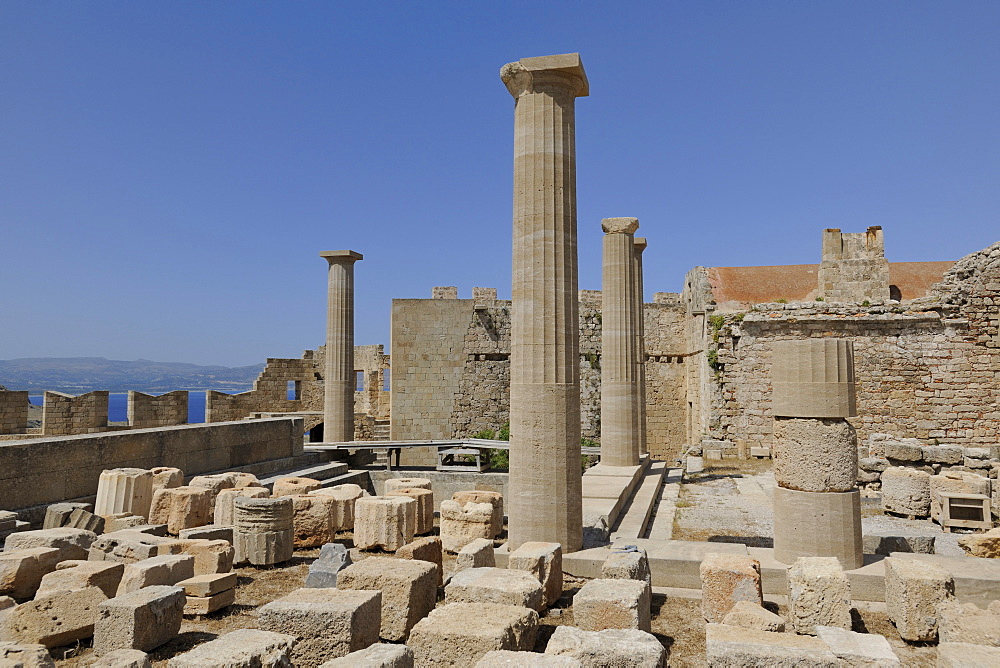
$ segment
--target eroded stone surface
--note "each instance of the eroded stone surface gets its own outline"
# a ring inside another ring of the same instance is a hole
[[[406,639],[412,628],[433,609],[436,603],[438,574],[434,564],[422,561],[395,559],[384,557],[369,557],[342,570],[338,576],[338,587],[362,590],[377,590],[382,592],[381,632],[379,637],[391,641],[400,641]]]
[[[709,666],[724,668],[742,668],[746,666],[766,666],[770,668],[839,668],[841,664],[826,644],[818,638],[787,633],[775,633],[713,623],[709,623],[706,628],[706,649]]]
[[[622,629],[609,629],[601,631],[587,631],[571,626],[558,626],[549,640],[545,650],[546,655],[566,656],[577,659],[585,666],[625,666],[641,668],[659,668],[665,665],[666,653],[664,648],[652,634],[643,631]]]
[[[407,644],[414,652],[415,666],[473,666],[488,652],[494,650],[528,651],[534,647],[539,618],[535,611],[521,606],[513,606],[490,603],[453,603],[437,608],[413,627]]]
[[[450,603],[463,603],[485,602],[509,605],[518,605],[540,611],[545,608],[544,594],[541,585],[535,577],[524,571],[495,568],[471,568],[453,574],[445,590],[445,600]]]
[[[777,632],[785,632],[785,619],[755,603],[748,601],[737,601],[731,610],[725,616],[722,623],[731,626],[737,626],[760,631]]]
[[[705,619],[711,622],[721,622],[737,601],[744,600],[760,605],[762,600],[760,565],[758,561],[747,556],[721,553],[708,553],[700,565],[700,574],[702,585],[702,606]]]
[[[838,560],[831,557],[804,557],[799,559],[788,569],[787,576],[789,597],[788,612],[792,627],[796,633],[814,635],[816,626],[829,626],[851,629],[851,599],[850,584]]]
[[[171,658],[168,663],[169,668],[291,668],[291,651],[296,642],[296,637],[288,634],[254,629],[240,629],[223,635],[209,642],[202,644],[187,652]]]
[[[927,562],[887,556],[884,560],[885,570],[885,596],[888,615],[902,638],[909,641],[931,641],[936,639],[938,630],[937,606],[955,593],[953,577],[939,566]]]
[[[573,598],[573,613],[576,626],[586,631],[600,631],[606,629],[637,629],[643,631],[650,631],[650,614],[651,592],[650,585],[643,581],[627,579],[595,579],[586,583]]]

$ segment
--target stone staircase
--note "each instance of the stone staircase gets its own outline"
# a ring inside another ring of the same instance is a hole
[[[374,430],[374,440],[379,441],[386,441],[390,440],[390,420],[376,420]]]

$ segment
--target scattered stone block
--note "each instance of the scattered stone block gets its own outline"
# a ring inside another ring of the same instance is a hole
[[[146,653],[138,650],[126,649],[121,649],[110,652],[99,658],[94,662],[90,664],[90,668],[151,668],[152,665]]]
[[[210,490],[213,500],[221,490],[235,488],[236,486],[236,475],[228,473],[222,473],[196,476],[191,479],[189,486],[207,489]]]
[[[134,468],[105,469],[100,475],[94,509],[94,513],[101,516],[123,513],[128,513],[148,517],[152,496],[152,487],[153,475],[149,470]]]
[[[480,538],[472,541],[460,549],[457,555],[455,567],[456,572],[470,568],[476,568],[495,567],[495,552],[493,539]]]
[[[294,636],[287,634],[255,629],[240,629],[223,635],[209,642],[202,644],[187,652],[171,658],[167,664],[169,668],[285,668],[291,666],[291,651],[297,640]]]
[[[514,606],[491,603],[452,603],[433,610],[413,628],[407,643],[414,653],[414,664],[420,666],[474,666],[488,651],[499,650],[528,651],[534,647],[538,625],[538,616],[535,611],[521,606]]]
[[[45,547],[35,547],[33,548],[0,552],[0,595],[7,595],[19,600],[32,598],[35,594],[39,587],[43,576],[55,570],[61,553],[57,548]]]
[[[336,529],[333,525],[332,518],[333,498],[322,495],[300,494],[291,496],[293,508],[294,545],[298,548],[316,547],[332,542],[336,535]]]
[[[915,517],[927,517],[930,512],[930,475],[926,472],[904,467],[894,467],[884,471],[881,478],[883,510],[890,512]]]
[[[355,516],[354,539],[355,547],[362,549],[382,548],[387,551],[394,552],[407,543],[412,542],[416,526],[416,500],[405,496],[380,497],[376,496],[358,499],[355,505]]]
[[[502,494],[498,492],[482,490],[467,490],[453,493],[452,500],[458,503],[463,507],[468,503],[489,503],[493,506],[492,519],[492,538],[499,536],[503,530],[504,507]]]
[[[908,462],[919,462],[923,460],[923,447],[917,439],[905,439],[897,441],[886,441],[884,447],[884,455],[886,459]]]
[[[99,604],[94,636],[94,650],[99,656],[118,649],[136,649],[147,652],[169,641],[178,635],[182,621],[185,598],[183,589],[175,586],[152,586],[107,600]]]
[[[440,533],[444,549],[451,553],[457,553],[468,543],[478,538],[492,539],[495,525],[494,506],[489,503],[477,503],[471,502],[461,505],[455,501],[446,500],[441,503],[440,516]]]
[[[472,568],[454,573],[445,589],[445,599],[447,603],[468,602],[487,602],[508,605],[521,605],[540,612],[546,608],[543,589],[537,579],[529,573],[524,571],[495,568]]]
[[[947,599],[938,604],[937,609],[939,642],[944,643],[970,643],[1000,647],[1000,611],[984,610],[973,604],[963,604],[953,599]]]
[[[176,540],[144,533],[133,529],[120,531],[113,533],[107,533],[97,538],[91,546],[87,558],[91,561],[114,561],[127,564],[144,560],[153,557],[181,553],[181,544]]]
[[[184,611],[184,615],[195,616],[201,616],[208,615],[231,605],[235,602],[236,589],[229,589],[210,596],[200,597],[186,596]]]
[[[381,628],[380,637],[389,641],[404,641],[413,627],[435,607],[437,596],[437,573],[435,564],[423,561],[394,559],[385,557],[370,557],[358,563],[353,564],[341,570],[338,576],[338,588],[381,591]]]
[[[963,449],[959,446],[940,445],[936,446],[924,446],[921,448],[923,461],[930,463],[938,463],[946,465],[953,465],[962,464],[964,457]]]
[[[49,505],[46,509],[45,516],[43,522],[43,529],[49,529],[62,527],[67,525],[71,512],[76,509],[90,510],[94,507],[90,504],[73,502],[63,502]],[[9,527],[12,528],[16,517],[8,520]],[[4,527],[0,524],[0,531]]]
[[[320,668],[414,668],[414,658],[413,651],[405,645],[383,643],[371,645],[367,648],[349,654],[343,657],[332,659],[324,663]]]
[[[952,576],[942,568],[932,563],[888,556],[883,562],[885,569],[885,597],[888,615],[902,638],[909,641],[931,641],[937,639],[937,606],[946,599],[954,594],[954,582]]]
[[[63,527],[59,528],[17,532],[8,537],[5,546],[5,550],[10,551],[41,547],[52,548],[59,550],[59,556],[58,561],[73,559],[87,559],[89,549],[98,537],[94,532],[75,528]]]
[[[128,531],[164,538],[169,542],[170,538],[168,536],[166,524],[144,524],[131,527]]]
[[[111,533],[136,528],[147,524],[147,519],[142,516],[129,513],[119,513],[103,517],[105,521],[104,530],[105,533]]]
[[[1000,648],[977,645],[969,643],[941,643],[938,647],[937,668],[990,668],[1000,665]]]
[[[650,632],[651,587],[643,581],[627,579],[595,579],[586,583],[573,598],[573,613],[576,626],[587,631],[600,631],[606,629],[635,629]]]
[[[307,494],[322,487],[321,481],[302,477],[286,477],[277,479],[273,484],[272,497],[279,497]]]
[[[82,589],[53,591],[42,594],[7,611],[0,619],[2,638],[19,643],[40,644],[50,648],[59,647],[90,637],[93,633],[99,604],[108,599],[103,591],[94,586]]]
[[[438,575],[438,587],[443,583],[443,551],[440,538],[436,536],[429,536],[417,539],[400,548],[396,553],[396,558],[417,560],[435,564]]]
[[[1000,558],[1000,527],[989,530],[982,534],[975,534],[965,535],[958,538],[958,544],[968,556],[995,559]]]
[[[179,539],[184,540],[224,540],[233,544],[233,530],[231,526],[205,525],[207,526],[195,527],[181,530],[178,535]]]
[[[352,564],[349,550],[341,543],[328,543],[322,547],[318,558],[309,566],[309,571],[305,583],[306,588],[333,588],[337,586],[337,578],[339,571]]]
[[[579,660],[583,666],[593,667],[600,666],[626,666],[638,668],[660,668],[666,664],[666,651],[660,642],[651,633],[630,629],[609,629],[601,631],[587,631],[571,626],[557,626],[545,649],[545,655],[567,656]]]
[[[563,583],[562,552],[560,543],[538,542],[525,542],[510,553],[508,559],[508,569],[525,571],[533,575],[542,584],[545,607],[550,606],[561,598]]]
[[[149,517],[150,523],[156,524],[161,523],[166,524],[168,533],[176,536],[181,530],[210,524],[212,517],[214,500],[211,489],[195,486],[182,486],[171,488],[162,488],[156,491],[153,497]]]
[[[54,591],[83,589],[89,587],[97,587],[103,592],[106,598],[113,598],[116,594],[126,567],[122,563],[102,561],[77,561],[73,562],[63,562],[58,565],[56,570],[43,576],[38,591],[38,595]]]
[[[477,668],[501,668],[526,666],[539,667],[556,667],[579,668],[584,665],[577,659],[567,656],[548,655],[531,652],[503,650],[495,650],[487,653],[475,664]]]
[[[865,554],[874,554],[888,556],[894,552],[901,552],[931,554],[935,553],[935,536],[927,536],[915,535],[864,535],[863,540]]]
[[[194,557],[187,555],[165,555],[150,558],[142,561],[126,565],[117,593],[118,597],[155,585],[174,585],[181,581],[194,577]]]
[[[331,511],[331,521],[335,530],[340,531],[354,530],[355,505],[357,500],[369,494],[359,486],[354,484],[343,484],[319,489],[308,493],[312,495],[322,495],[334,499]]]
[[[434,527],[434,496],[432,491],[428,489],[406,487],[395,489],[386,493],[386,496],[406,496],[412,498],[416,501],[415,512],[415,534],[425,534],[431,532]]]
[[[293,503],[290,497],[268,499],[258,498],[237,498],[234,502],[234,533],[235,563],[249,563],[256,566],[266,566],[284,562],[290,559],[293,553]]]
[[[213,519],[213,524],[217,526],[230,527],[234,525],[234,501],[238,498],[270,498],[270,492],[264,487],[247,487],[221,490],[215,497],[215,505]]]
[[[706,652],[709,666],[723,668],[741,668],[745,666],[766,666],[770,668],[837,668],[841,665],[837,657],[822,640],[814,637],[783,633],[775,633],[713,623],[709,623],[706,628]]]
[[[152,475],[151,491],[153,495],[159,489],[180,487],[184,485],[184,476],[183,471],[177,468],[169,467],[155,467],[149,470]]]
[[[384,483],[382,496],[388,496],[390,492],[400,489],[409,488],[432,490],[432,485],[431,480],[425,478],[407,477],[405,478],[392,478],[386,479]]]
[[[258,614],[258,623],[262,629],[294,635],[297,639],[292,651],[292,663],[298,667],[316,667],[328,660],[365,648],[378,641],[382,603],[382,593],[378,591],[364,591],[345,589],[299,589],[260,608]]]
[[[787,578],[789,595],[788,612],[790,622],[795,633],[815,635],[815,626],[829,626],[851,629],[851,599],[850,584],[838,560],[832,557],[801,557],[787,570]]]
[[[612,551],[602,566],[602,579],[627,579],[640,580],[651,584],[651,575],[646,551],[641,548],[631,552],[619,551]]]
[[[711,622],[721,622],[737,601],[743,600],[762,605],[762,595],[760,565],[758,561],[747,556],[721,553],[708,553],[700,565],[700,575],[702,586],[702,606],[705,619]]]
[[[102,532],[104,528],[104,519],[82,508],[78,508],[73,510],[64,526],[70,528],[76,528],[92,532],[98,534]]]
[[[723,624],[761,631],[775,632],[779,633],[785,631],[785,620],[778,615],[771,612],[760,605],[747,601],[737,601],[730,612],[723,619]]]
[[[235,488],[261,487],[261,484],[257,476],[251,473],[243,472],[228,472],[227,474],[233,482]]]
[[[175,583],[184,589],[186,597],[208,597],[229,590],[233,589],[237,586],[238,578],[236,573],[222,573],[199,575]]]
[[[55,664],[46,648],[39,644],[22,644],[11,642],[0,642],[0,665],[16,668],[54,668]]]

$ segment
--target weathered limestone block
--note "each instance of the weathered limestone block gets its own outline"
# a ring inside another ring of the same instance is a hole
[[[322,486],[321,482],[313,479],[301,477],[287,477],[278,479],[273,483],[272,497],[278,497],[305,494],[321,488]]]
[[[887,459],[906,462],[919,462],[923,460],[923,447],[918,439],[904,439],[895,441],[886,441],[884,447],[884,455]]]
[[[92,510],[93,506],[91,504],[71,502],[54,503],[47,506],[42,528],[45,529],[57,528],[66,526],[73,510],[77,509]]]
[[[815,626],[833,626],[847,629],[851,629],[851,599],[850,584],[838,560],[832,557],[800,557],[787,571],[789,597],[788,612],[791,625],[795,633],[815,635]]]
[[[702,586],[702,606],[705,619],[711,622],[721,622],[737,601],[747,601],[760,605],[762,601],[760,562],[747,556],[721,553],[708,553],[700,565],[700,575]]]
[[[389,478],[385,480],[383,490],[382,496],[388,496],[390,492],[400,489],[409,488],[432,490],[432,484],[431,480],[425,478],[407,477],[405,478]]]
[[[1000,527],[989,530],[982,534],[973,534],[962,536],[958,538],[958,544],[968,556],[986,558],[991,558],[996,559],[1000,558]]]
[[[436,566],[438,577],[438,587],[443,583],[443,551],[440,538],[436,536],[429,536],[417,539],[400,548],[396,553],[396,558],[417,560],[432,563]]]
[[[183,471],[177,468],[169,467],[155,467],[149,470],[152,476],[151,492],[155,495],[156,490],[167,488],[172,488],[179,487],[184,485],[184,475]]]
[[[359,549],[381,548],[393,552],[413,540],[416,527],[416,509],[417,503],[414,499],[404,496],[383,497],[376,496],[358,499],[355,506],[354,544]]]
[[[584,665],[577,659],[572,657],[542,654],[531,652],[503,650],[495,650],[487,653],[475,664],[476,668],[505,668],[525,666],[540,667],[551,667],[580,668]]]
[[[777,483],[784,488],[812,492],[844,492],[854,488],[858,470],[856,434],[850,423],[842,419],[785,418],[775,417],[774,422],[774,472]]]
[[[190,555],[166,555],[152,558],[126,565],[117,592],[117,597],[148,587],[156,585],[173,585],[194,576],[194,557]]]
[[[887,556],[894,552],[903,552],[931,554],[935,554],[935,536],[913,535],[864,535],[864,553],[869,554],[875,554]]]
[[[270,492],[264,487],[247,487],[243,488],[223,489],[216,495],[213,519],[214,525],[226,527],[234,525],[234,502],[236,498],[270,498]]]
[[[137,649],[148,652],[176,637],[182,623],[185,598],[183,588],[175,586],[151,586],[99,603],[94,635],[94,650],[99,656],[118,649]]]
[[[186,596],[184,610],[184,614],[188,616],[201,616],[208,615],[231,605],[235,602],[236,589],[228,589],[209,596],[202,597]]]
[[[983,610],[974,604],[963,604],[953,599],[946,599],[937,605],[939,642],[944,643],[970,643],[1000,647],[1000,610]]]
[[[0,552],[0,595],[8,595],[16,599],[27,599],[34,596],[40,585],[43,576],[55,570],[60,558],[60,552],[57,548],[45,547],[34,547],[29,549],[12,550]]]
[[[104,519],[82,508],[77,508],[72,511],[64,526],[68,528],[75,528],[84,530],[99,534],[104,530]]]
[[[296,548],[316,547],[332,542],[336,535],[336,531],[332,521],[332,508],[334,503],[332,498],[320,495],[301,494],[289,496],[293,502],[294,544]]]
[[[904,467],[894,467],[884,471],[881,478],[882,484],[882,495],[883,509],[888,512],[917,517],[927,517],[930,513],[931,496],[930,491],[930,475],[926,472]]]
[[[959,446],[941,445],[936,446],[922,446],[921,450],[922,454],[922,460],[931,463],[938,463],[948,465],[953,465],[962,464],[964,457],[963,449]]]
[[[583,666],[591,667],[604,666],[626,666],[638,668],[659,668],[665,665],[666,653],[662,644],[650,633],[632,629],[609,629],[601,631],[587,631],[571,626],[557,626],[545,649],[545,655],[567,656],[579,660]]]
[[[535,611],[524,607],[487,603],[452,603],[433,610],[412,629],[407,645],[413,650],[415,666],[473,666],[488,652],[494,650],[528,651],[534,647],[538,625],[538,616]]]
[[[261,484],[257,476],[251,473],[243,472],[228,472],[227,474],[232,480],[235,488],[240,488],[261,487]]]
[[[876,472],[880,474],[892,466],[887,459],[879,457],[866,457],[864,458],[860,458],[858,463],[859,469],[866,471]]]
[[[147,519],[142,516],[129,513],[119,513],[111,515],[104,516],[105,523],[104,528],[104,533],[112,533],[133,528],[142,526],[147,524]]]
[[[541,611],[546,608],[543,590],[537,578],[524,571],[495,568],[472,568],[454,573],[445,588],[445,600],[449,603],[458,603],[487,602],[508,605],[518,605]]]
[[[780,562],[791,565],[798,557],[809,556],[837,557],[845,569],[860,568],[863,564],[863,541],[861,529],[860,494],[858,490],[847,492],[805,492],[779,487],[774,489],[774,556]]]
[[[105,516],[120,513],[128,513],[148,517],[152,494],[153,475],[149,470],[133,468],[107,469],[100,474],[94,513],[101,516]]]
[[[455,568],[456,572],[470,568],[496,567],[494,543],[492,539],[480,538],[472,541],[463,547],[457,554]]]
[[[817,626],[816,631],[817,637],[828,646],[830,650],[840,661],[842,666],[868,666],[882,668],[899,668],[901,664],[898,658],[892,650],[888,641],[883,635],[867,633],[857,633],[839,627]]]
[[[181,581],[176,584],[184,589],[186,597],[205,597],[212,596],[221,592],[233,589],[237,586],[238,578],[235,572],[221,573],[197,575]]]
[[[333,588],[337,586],[337,576],[340,571],[351,564],[350,552],[342,543],[328,543],[321,548],[320,555],[310,566],[305,582],[305,588]]]
[[[203,575],[219,573],[227,573],[232,570],[235,558],[235,550],[230,542],[222,539],[213,540],[201,539],[179,539],[182,553],[194,557],[194,575]]]
[[[932,520],[939,521],[942,509],[941,493],[945,492],[969,494],[978,494],[990,496],[991,492],[991,482],[989,478],[972,473],[960,472],[945,472],[939,475],[934,475],[929,478],[931,501],[930,512]]]
[[[546,607],[553,605],[561,597],[563,585],[562,552],[560,543],[532,542],[526,542],[508,554],[508,569],[525,571],[533,575],[542,585],[544,596],[544,602]]]
[[[772,415],[780,417],[821,418],[846,418],[856,415],[856,392],[854,368],[853,342],[846,339],[818,338],[777,341],[772,343],[773,358],[771,371],[772,379]]]
[[[463,506],[454,501],[444,500],[441,505],[440,514],[440,533],[444,549],[449,552],[456,553],[469,542],[478,538],[492,539],[495,524],[494,515],[494,505],[487,503],[467,503]]]
[[[347,589],[378,590],[382,592],[381,605],[381,626],[380,637],[389,641],[404,641],[418,622],[434,609],[437,597],[437,573],[435,564],[423,561],[394,559],[385,557],[370,557],[341,570],[338,579],[338,587]]]
[[[291,652],[297,638],[289,634],[253,629],[238,629],[172,658],[168,662],[168,668],[287,668],[291,666]]]
[[[0,634],[5,640],[30,644],[41,644],[49,648],[59,647],[90,637],[93,633],[99,604],[108,599],[103,591],[95,587],[89,587],[84,589],[51,591],[37,596],[33,600],[25,602],[6,612],[0,619]]]
[[[885,594],[888,616],[903,639],[910,641],[931,641],[937,639],[937,606],[954,593],[954,581],[949,573],[935,564],[909,559],[888,557],[883,561],[885,568]]]
[[[343,657],[332,659],[323,664],[320,668],[414,668],[414,658],[413,651],[405,645],[380,643],[372,645],[365,649],[353,652]]]
[[[761,631],[776,632],[783,632],[785,628],[785,621],[782,617],[767,610],[760,605],[746,601],[737,601],[730,612],[723,619],[723,624]]]
[[[490,503],[493,507],[492,518],[493,522],[492,529],[493,534],[492,538],[499,536],[503,530],[504,507],[502,494],[498,492],[482,490],[466,490],[457,492],[452,495],[452,500],[458,503],[463,507],[468,503]]]
[[[602,579],[626,579],[641,580],[651,584],[651,575],[646,551],[641,548],[634,552],[612,551],[602,566]]]
[[[95,540],[88,553],[88,561],[114,561],[127,564],[137,562],[151,557],[172,554],[178,554],[183,550],[179,540],[147,534],[136,530],[122,530],[114,533],[106,533]]]
[[[367,647],[378,641],[383,593],[376,591],[359,591],[345,587],[337,589],[300,588],[259,608],[258,623],[263,630],[290,634],[298,638],[292,649],[292,662],[297,667],[314,668],[329,660]]]
[[[20,644],[12,642],[0,642],[0,665],[9,666],[13,668],[54,668],[55,664],[46,648],[38,644]]]
[[[386,496],[406,496],[414,499],[417,503],[415,509],[415,534],[419,535],[428,533],[432,531],[434,527],[434,496],[431,490],[419,488],[405,487],[395,489],[386,493]]]
[[[46,594],[54,591],[83,589],[89,587],[97,587],[103,592],[106,598],[111,598],[115,596],[124,573],[125,568],[124,564],[104,561],[67,561],[59,564],[56,570],[47,574],[42,578],[37,595]]]
[[[643,581],[627,579],[596,579],[586,583],[573,598],[573,613],[576,626],[586,631],[600,631],[606,629],[635,629],[650,632],[651,587]]]
[[[826,644],[818,638],[785,633],[775,633],[713,623],[709,623],[706,628],[706,649],[708,665],[714,668],[742,668],[748,666],[766,666],[770,668],[838,668],[842,665]]]
[[[152,665],[146,653],[138,650],[126,649],[121,649],[110,652],[99,658],[94,662],[89,665],[89,668],[151,668]]]
[[[234,563],[249,563],[255,566],[266,566],[284,562],[290,559],[293,553],[293,501],[288,497],[266,499],[260,498],[237,498],[234,502],[234,544],[235,552]]]
[[[219,473],[217,474],[201,475],[193,477],[189,483],[189,486],[207,489],[211,491],[213,500],[221,490],[235,488],[236,486],[236,475],[229,473]]]
[[[225,540],[231,544],[233,541],[233,530],[231,526],[218,526],[213,524],[200,527],[195,527],[183,530],[178,534],[179,540]]]
[[[150,524],[166,524],[168,533],[176,536],[182,530],[206,525],[211,522],[213,511],[213,499],[212,490],[204,487],[190,486],[158,489],[154,494],[149,516]]]
[[[95,533],[87,530],[67,527],[19,532],[9,535],[5,544],[5,550],[10,551],[42,547],[59,549],[59,561],[74,559],[87,559],[89,549],[98,537]]]
[[[319,489],[308,493],[312,495],[321,495],[334,499],[331,511],[331,521],[335,531],[346,531],[354,529],[355,504],[358,499],[369,495],[366,491],[356,484],[343,484]]]
[[[1000,665],[1000,648],[986,646],[967,643],[941,643],[938,647],[937,668],[989,668]]]

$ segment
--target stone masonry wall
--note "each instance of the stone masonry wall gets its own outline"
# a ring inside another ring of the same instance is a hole
[[[94,391],[77,396],[47,390],[44,394],[42,433],[46,435],[68,435],[94,433],[108,429],[108,413],[109,391]]]
[[[134,391],[128,392],[128,425],[133,428],[147,428],[179,425],[188,423],[188,391],[178,390],[157,396]]]
[[[0,390],[0,434],[13,434],[26,433],[28,426],[29,399],[27,391],[20,391]]]

